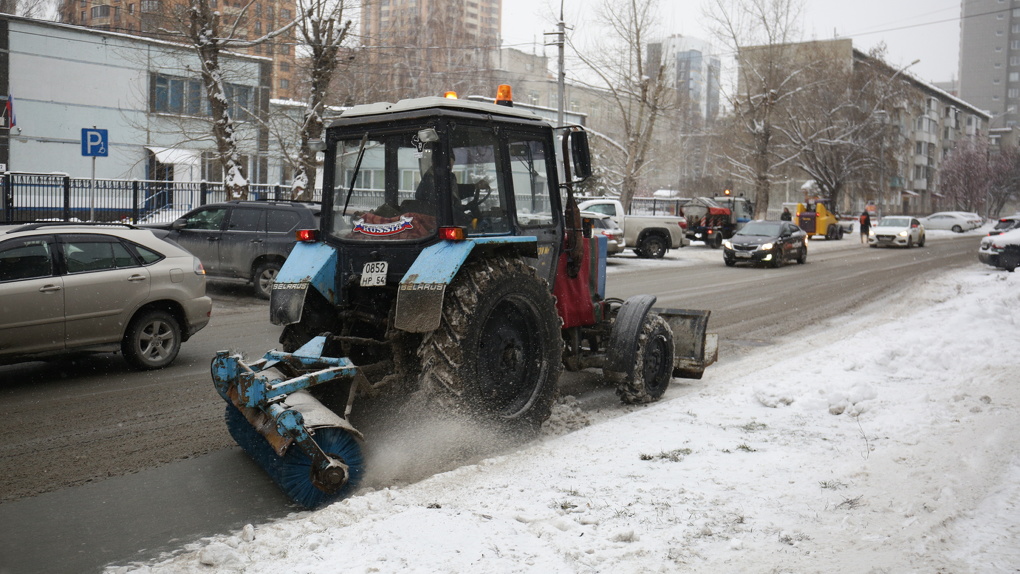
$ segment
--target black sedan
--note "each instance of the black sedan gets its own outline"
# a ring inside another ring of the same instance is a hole
[[[733,266],[739,262],[759,263],[779,267],[789,260],[795,260],[801,264],[806,263],[807,253],[807,236],[803,230],[789,222],[783,221],[768,221],[758,220],[749,222],[728,240],[723,241],[723,256],[726,266]]]

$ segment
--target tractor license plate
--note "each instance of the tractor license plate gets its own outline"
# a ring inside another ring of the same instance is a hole
[[[365,263],[361,276],[360,285],[364,287],[381,286],[385,286],[387,276],[388,262],[383,261],[379,262],[371,262]]]

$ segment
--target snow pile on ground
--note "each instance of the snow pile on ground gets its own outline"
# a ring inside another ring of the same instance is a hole
[[[808,332],[738,361],[712,366],[701,381],[675,381],[662,403],[589,415],[592,424],[569,400],[560,405],[556,419],[564,431],[513,453],[487,459],[409,485],[366,492],[324,508],[195,543],[162,560],[107,572],[179,573],[476,572],[1014,572],[1020,569],[1020,396],[1016,375],[1020,333],[1020,275],[976,266],[926,280],[847,319],[843,332]]]

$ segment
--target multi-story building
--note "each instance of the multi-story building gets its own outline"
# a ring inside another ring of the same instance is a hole
[[[681,119],[690,129],[695,129],[712,123],[718,115],[720,107],[720,87],[721,61],[709,43],[698,39],[675,35],[658,42],[653,42],[648,44],[648,61],[665,63],[667,73],[676,90]]]
[[[1020,3],[1016,0],[963,0],[961,4],[961,25],[959,71],[959,93],[962,98],[992,115],[992,127],[1011,127],[1020,123]]]
[[[0,91],[13,97],[14,126],[7,120],[0,131],[0,162],[6,171],[68,174],[74,177],[86,177],[93,171],[97,178],[188,181],[222,181],[223,174],[211,133],[209,111],[202,98],[201,82],[195,71],[199,64],[195,51],[175,43],[57,23],[0,15]],[[269,114],[268,79],[270,59],[229,53],[221,61],[245,174],[251,183],[278,182],[278,157],[265,124]],[[83,130],[95,128],[109,134],[104,157],[84,157]]]
[[[121,32],[174,42],[180,40],[188,25],[187,20],[181,20],[180,16],[187,13],[188,0],[62,0],[59,11],[61,22],[108,31]],[[235,38],[246,40],[259,38],[290,23],[297,16],[299,8],[294,0],[257,0],[252,3],[227,0],[208,0],[211,9],[220,13],[220,28],[222,33],[232,29]],[[296,33],[293,27],[284,35],[253,46],[230,48],[234,51],[272,58],[272,94],[275,99],[298,99],[298,68],[296,64]]]
[[[461,93],[481,93],[491,82],[491,64],[500,45],[502,0],[365,0],[362,5],[361,21],[362,51],[365,60],[364,73],[371,75],[374,84],[373,99],[394,100],[413,96],[439,94],[451,90]]]
[[[790,70],[799,70],[798,75],[788,71],[784,78],[792,78],[803,73],[812,63],[824,73],[850,70],[855,74],[875,74],[885,82],[890,92],[899,92],[899,96],[888,99],[883,109],[877,110],[874,119],[884,126],[878,149],[872,150],[880,165],[872,180],[849,181],[848,204],[839,206],[844,211],[860,210],[865,202],[874,202],[885,212],[923,214],[943,208],[939,191],[939,168],[943,160],[962,138],[987,138],[990,115],[980,107],[910,75],[905,68],[894,68],[854,48],[850,39],[838,39],[784,45],[770,48],[754,47],[745,49],[749,61],[754,62],[755,55],[767,55],[780,58]],[[784,198],[771,197],[769,206],[780,206]],[[742,85],[737,88],[743,93],[746,88]]]

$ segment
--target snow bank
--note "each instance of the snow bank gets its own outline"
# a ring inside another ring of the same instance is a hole
[[[363,492],[331,506],[194,543],[161,560],[108,570],[112,572],[176,573],[479,572],[1013,572],[1020,567],[1020,446],[1020,388],[1015,384],[1020,334],[1020,276],[977,265],[932,279],[847,319],[842,333],[809,332],[794,342],[710,368],[702,381],[675,381],[663,401],[646,407],[618,407],[610,413],[585,413],[569,400],[558,406],[555,435],[512,454],[493,457],[405,486]]]

